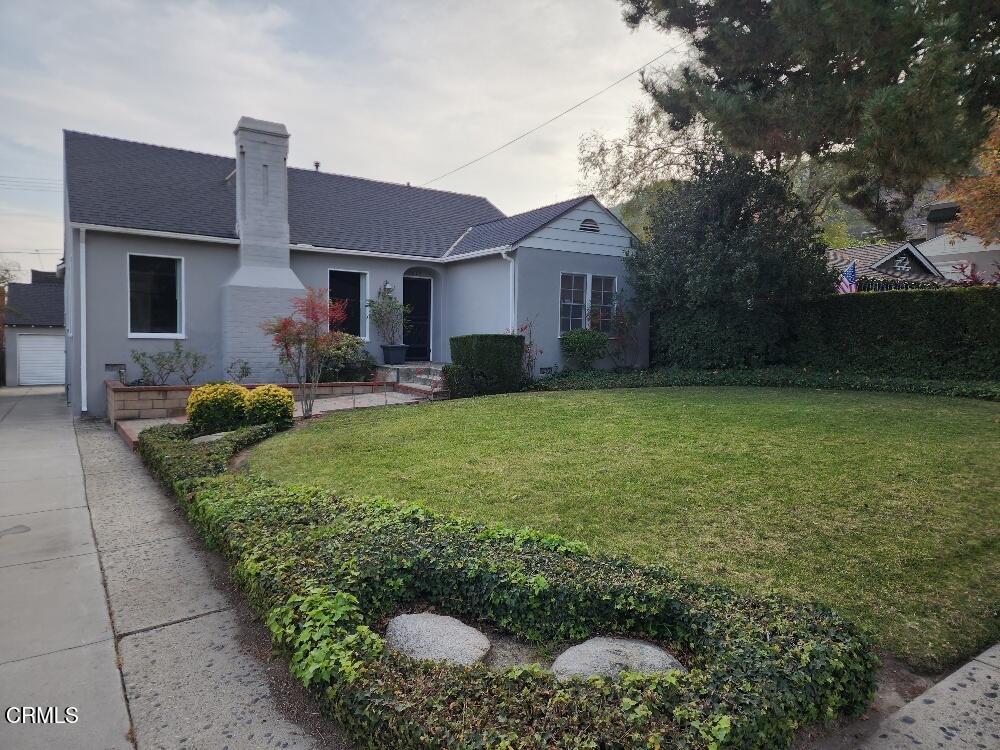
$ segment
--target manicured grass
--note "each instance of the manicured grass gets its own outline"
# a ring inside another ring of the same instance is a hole
[[[532,527],[588,542],[594,550],[628,554],[642,561],[669,565],[694,577],[753,591],[777,590],[795,598],[818,599],[873,629],[882,647],[922,670],[939,670],[1000,638],[1000,567],[1000,403],[895,394],[751,388],[668,388],[521,394],[334,414],[307,427],[270,439],[253,450],[250,471],[280,480],[323,484],[341,493],[380,494],[481,521]]]

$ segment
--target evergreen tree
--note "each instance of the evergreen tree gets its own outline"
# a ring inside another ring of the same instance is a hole
[[[825,251],[812,215],[793,193],[786,177],[746,156],[737,156],[716,150],[704,153],[698,160],[693,177],[661,189],[647,211],[647,242],[626,254],[626,267],[640,303],[653,313],[652,340],[656,364],[690,367],[747,367],[779,360],[788,337],[791,319],[802,300],[833,291],[836,276],[827,267]]]
[[[921,186],[934,177],[956,177],[964,172],[988,132],[990,109],[1000,105],[1000,4],[992,0],[680,0],[621,0],[627,24],[646,22],[688,35],[694,58],[666,81],[647,81],[647,87],[674,128],[685,128],[702,117],[734,150],[763,155],[776,165],[804,155],[838,167],[837,192],[844,202],[860,211],[888,237],[902,235],[901,216]]]

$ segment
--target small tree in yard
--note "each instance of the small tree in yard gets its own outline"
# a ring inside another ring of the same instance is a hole
[[[650,240],[626,255],[625,263],[640,304],[653,314],[652,340],[656,364],[697,368],[754,366],[778,361],[789,337],[791,322],[801,301],[832,292],[836,277],[829,269],[816,224],[800,200],[793,195],[786,178],[746,157],[710,150],[701,155],[693,178],[660,192],[649,211]]]
[[[347,302],[343,300],[330,301],[327,289],[307,288],[305,296],[293,299],[293,314],[263,322],[261,328],[272,337],[273,346],[278,351],[280,363],[293,377],[299,387],[304,418],[311,417],[320,375],[327,360],[346,334],[334,329],[347,319]]]

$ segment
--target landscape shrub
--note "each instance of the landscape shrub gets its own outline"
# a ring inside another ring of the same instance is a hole
[[[227,470],[229,460],[237,453],[275,434],[275,425],[267,424],[239,428],[212,442],[196,443],[190,441],[196,434],[189,424],[166,424],[144,429],[139,436],[137,451],[153,475],[176,493],[182,496],[192,480],[219,475]]]
[[[189,425],[197,433],[209,433],[234,429],[243,424],[245,418],[248,389],[235,383],[223,382],[203,385],[192,389],[187,401],[186,410]]]
[[[676,369],[657,369],[614,372],[599,370],[563,372],[537,379],[530,386],[531,390],[544,391],[615,388],[686,386],[747,386],[815,388],[866,391],[880,391],[975,398],[1000,402],[1000,380],[966,381],[873,376],[861,373],[820,371],[809,368],[770,367],[755,369],[696,370]]]
[[[523,362],[525,341],[524,336],[507,334],[474,334],[450,338],[452,365],[443,368],[445,383],[451,395],[457,397],[511,392],[520,390],[524,381]]]
[[[598,330],[588,329],[578,329],[562,333],[560,340],[560,347],[563,355],[576,369],[590,369],[595,361],[606,358],[609,348],[609,339],[607,335]]]
[[[266,384],[251,389],[246,399],[246,422],[251,425],[256,425],[272,423],[280,430],[286,429],[292,426],[294,419],[295,403],[293,394],[286,388],[276,385]]]
[[[196,482],[182,498],[186,513],[207,542],[225,555],[252,605],[267,622],[275,642],[289,653],[291,670],[362,745],[399,748],[786,748],[801,725],[860,713],[873,698],[876,660],[868,637],[825,607],[737,594],[722,587],[691,582],[663,567],[638,565],[626,559],[589,555],[583,545],[554,537],[469,523],[381,500],[337,498],[320,489],[283,486],[242,474]],[[689,670],[559,682],[550,671],[529,665],[492,672],[482,665],[467,666],[416,660],[388,651],[376,630],[388,615],[428,605],[472,622],[487,621],[509,634],[549,644],[603,633],[630,634],[662,643],[685,660]],[[162,431],[157,440],[146,440],[144,458],[169,442]]]
[[[969,380],[1000,380],[1000,287],[953,287],[933,290],[906,290],[828,296],[803,305],[787,361],[822,369],[837,369],[891,376]]]

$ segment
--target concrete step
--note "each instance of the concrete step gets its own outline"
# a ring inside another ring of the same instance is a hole
[[[448,392],[439,386],[410,382],[406,383],[398,383],[395,389],[399,392],[422,397],[428,400],[442,400],[450,398]]]

